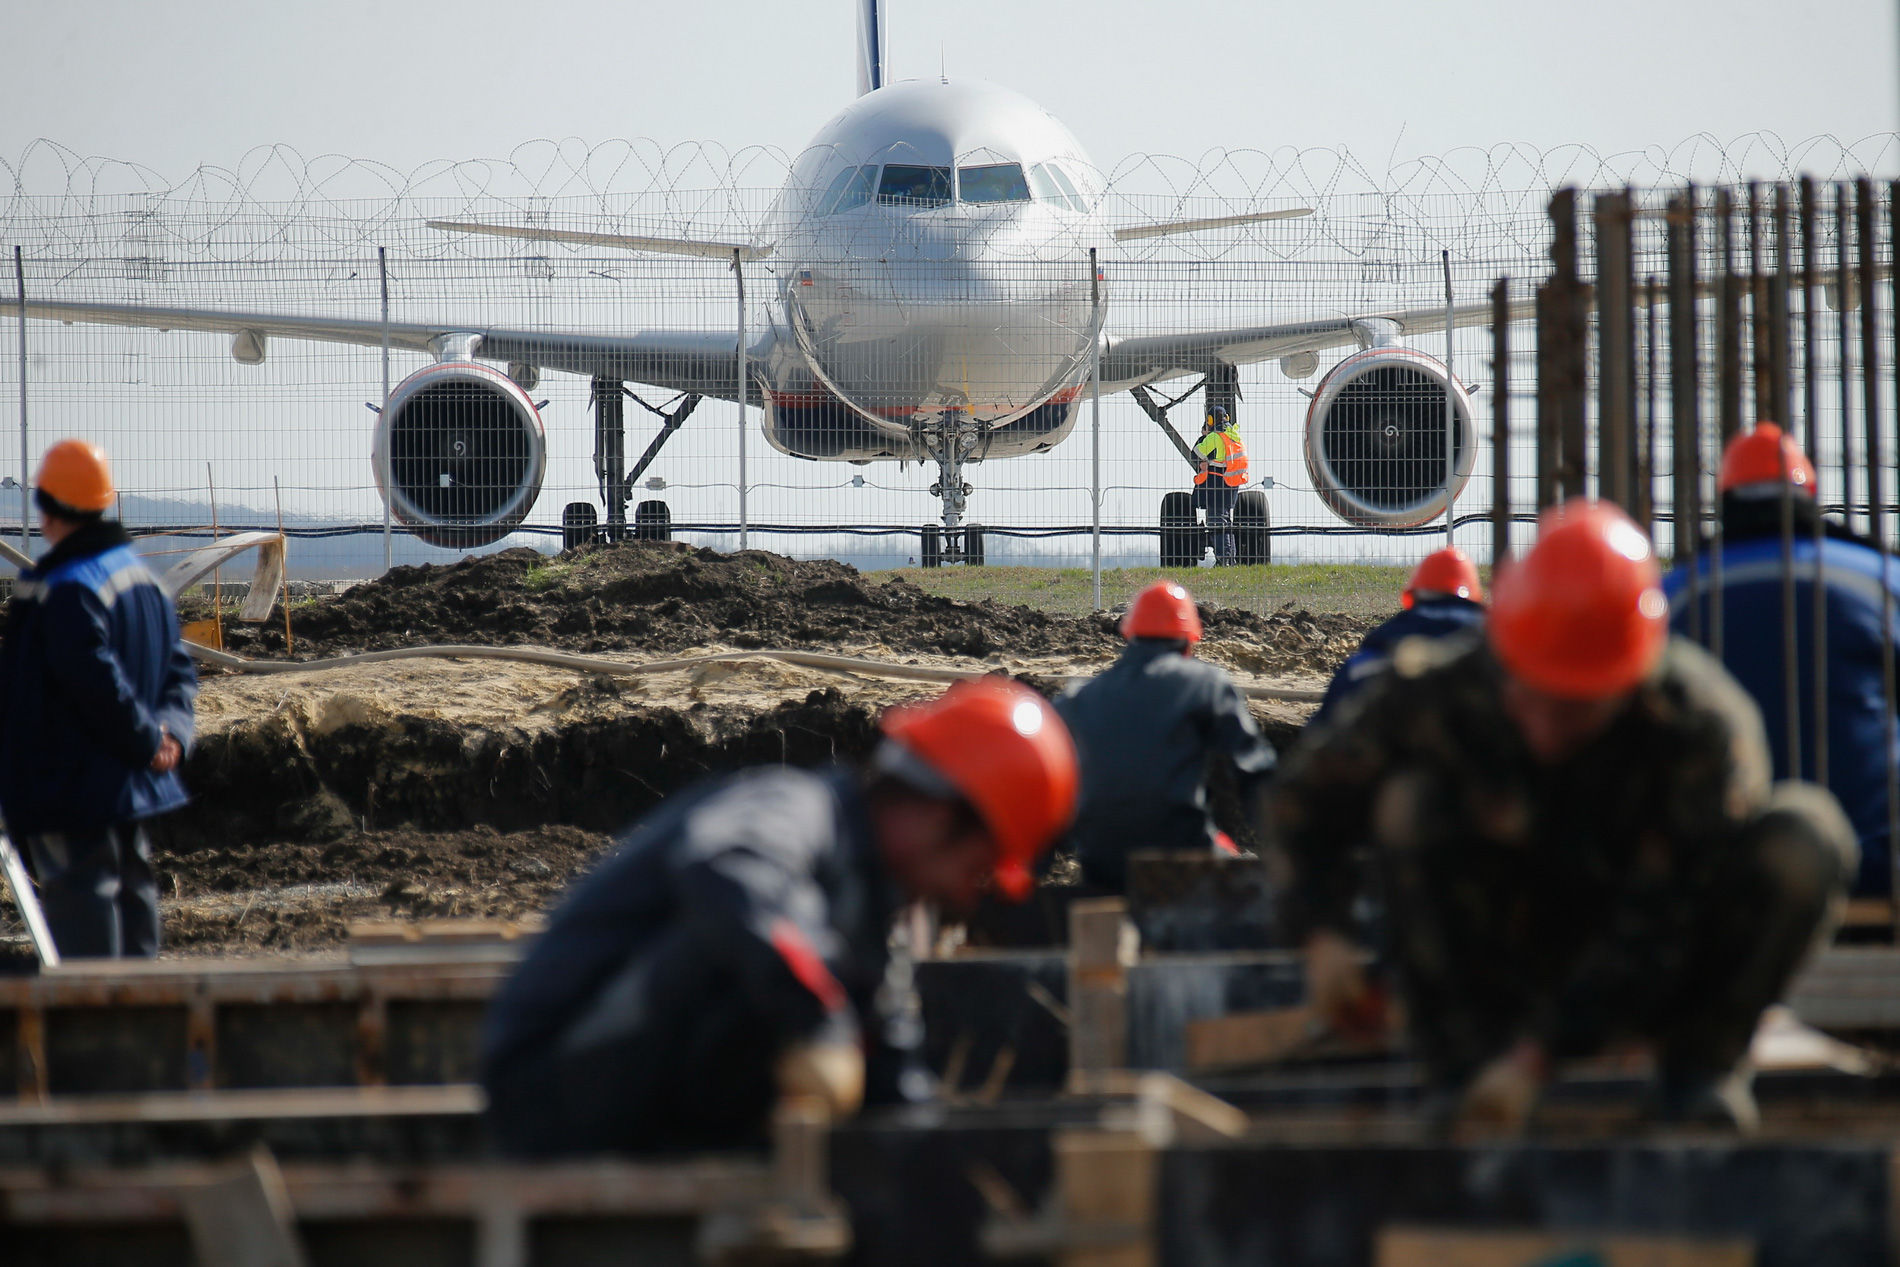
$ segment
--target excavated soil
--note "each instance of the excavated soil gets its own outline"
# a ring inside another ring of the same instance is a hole
[[[763,660],[701,664],[640,677],[592,676],[537,664],[431,658],[271,676],[206,673],[199,698],[199,742],[185,769],[194,804],[155,824],[167,953],[310,952],[336,948],[352,919],[468,915],[516,917],[544,909],[623,827],[671,793],[711,774],[769,761],[811,766],[867,754],[880,709],[942,688],[868,672],[830,673]],[[296,660],[416,645],[465,644],[551,648],[638,661],[739,648],[822,650],[908,664],[1008,672],[1048,693],[1107,664],[1121,645],[1109,616],[1060,616],[1022,607],[938,598],[903,580],[880,581],[833,562],[800,562],[757,551],[730,554],[644,541],[547,557],[522,549],[438,567],[397,568],[380,580],[292,607]],[[1286,612],[1265,616],[1220,608],[1206,613],[1205,655],[1246,679],[1313,689],[1350,652],[1371,622],[1359,617]],[[285,659],[282,623],[226,627],[227,649],[256,658]],[[1311,707],[1262,702],[1254,710],[1276,743],[1290,742]],[[1233,797],[1216,784],[1222,825],[1245,845],[1252,833]],[[18,935],[9,910],[0,935]]]
[[[582,548],[551,558],[522,547],[443,566],[402,567],[333,598],[295,606],[292,615],[296,659],[433,643],[541,646],[588,653],[670,653],[717,644],[738,648],[854,649],[894,654],[930,654],[980,659],[995,655],[1044,656],[1113,651],[1119,644],[1112,615],[1069,616],[988,600],[974,603],[934,596],[904,579],[877,580],[836,561],[798,561],[759,550],[725,554],[680,543],[631,542]],[[1363,618],[1301,611],[1262,616],[1237,608],[1204,609],[1208,642],[1249,673],[1329,672],[1349,653],[1370,623]],[[241,654],[278,658],[285,654],[284,628],[276,621],[256,628],[227,626],[227,648]]]

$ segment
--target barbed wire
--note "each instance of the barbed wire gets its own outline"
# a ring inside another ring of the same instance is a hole
[[[733,150],[713,142],[585,141],[568,139],[526,141],[501,158],[431,161],[406,171],[369,159],[305,155],[284,144],[255,148],[229,168],[204,164],[179,180],[135,162],[81,155],[51,140],[34,141],[15,159],[0,159],[0,238],[44,257],[194,256],[232,261],[361,255],[380,244],[426,257],[494,255],[495,243],[429,231],[430,218],[465,218],[682,236],[750,233],[759,228],[799,157],[765,145]],[[1900,172],[1900,134],[1878,133],[1852,141],[1824,135],[1794,142],[1762,131],[1724,141],[1706,132],[1671,145],[1608,154],[1581,144],[1544,149],[1512,142],[1373,166],[1345,148],[1209,149],[1198,156],[1134,154],[1093,175],[1105,190],[1101,213],[1110,226],[1240,213],[1270,206],[1313,206],[1311,218],[1124,245],[1125,258],[1219,259],[1239,251],[1276,258],[1377,258],[1400,236],[1424,252],[1484,238],[1519,256],[1542,241],[1544,205],[1551,191],[1562,186],[1601,189],[1812,176],[1824,180]]]

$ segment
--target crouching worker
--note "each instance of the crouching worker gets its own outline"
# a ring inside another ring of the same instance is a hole
[[[1231,852],[1234,846],[1216,827],[1208,808],[1207,783],[1210,757],[1231,761],[1251,815],[1260,788],[1274,769],[1276,757],[1231,678],[1220,667],[1192,658],[1203,629],[1192,595],[1175,581],[1160,581],[1139,593],[1120,624],[1127,645],[1115,665],[1058,698],[1055,705],[1074,737],[1081,765],[1081,791],[1071,841],[1087,885],[1119,892],[1125,888],[1128,855],[1135,850],[1162,849],[1209,852],[1221,844]]]
[[[1657,566],[1641,530],[1612,506],[1576,501],[1546,513],[1535,549],[1496,580],[1486,641],[1418,644],[1352,713],[1291,755],[1270,800],[1269,834],[1287,881],[1288,918],[1306,939],[1310,998],[1325,1014],[1351,1018],[1365,993],[1359,958],[1345,939],[1363,867],[1383,891],[1390,965],[1443,1119],[1463,1134],[1520,1130],[1558,1063],[1633,1039],[1654,1052],[1658,1073],[1651,1116],[1747,1128],[1756,1120],[1745,1057],[1761,1011],[1778,998],[1815,942],[1825,936],[1854,866],[1854,835],[1832,796],[1807,784],[1771,784],[1759,712],[1724,670],[1690,642],[1670,639]]]
[[[491,1007],[482,1059],[491,1125],[505,1150],[526,1155],[733,1146],[762,1140],[780,1094],[819,1096],[836,1112],[928,1097],[929,1078],[912,1059],[918,1036],[906,965],[892,962],[889,934],[901,903],[916,899],[966,911],[991,884],[1018,901],[1030,892],[1034,859],[1067,823],[1075,796],[1076,757],[1063,723],[1036,693],[999,678],[957,683],[936,700],[886,712],[881,743],[865,770],[806,771],[772,766],[713,781],[673,798],[628,832],[619,851],[578,884]]]
[[[1484,594],[1476,566],[1462,550],[1448,546],[1426,556],[1412,573],[1401,595],[1401,612],[1366,634],[1358,650],[1339,667],[1309,724],[1329,718],[1341,705],[1390,668],[1397,645],[1410,638],[1434,639],[1469,634],[1484,622]]]

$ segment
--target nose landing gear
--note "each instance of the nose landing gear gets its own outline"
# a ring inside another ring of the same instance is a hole
[[[973,487],[962,479],[962,468],[975,444],[970,422],[961,418],[947,421],[939,431],[923,440],[930,458],[938,464],[939,477],[929,490],[942,503],[942,523],[922,525],[919,562],[925,568],[935,568],[947,563],[960,563],[970,567],[985,565],[985,544],[983,528],[963,521]]]

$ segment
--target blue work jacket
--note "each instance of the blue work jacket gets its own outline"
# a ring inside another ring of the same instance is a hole
[[[1309,721],[1309,725],[1333,716],[1342,704],[1389,669],[1394,649],[1407,638],[1420,637],[1435,639],[1462,633],[1482,626],[1487,611],[1481,604],[1455,596],[1422,600],[1368,632],[1357,651],[1340,666],[1330,683],[1320,707]]]
[[[1890,579],[1882,578],[1882,555],[1868,546],[1831,536],[1819,544],[1820,573],[1826,599],[1824,636],[1828,743],[1826,782],[1853,823],[1861,848],[1861,869],[1853,891],[1859,896],[1890,892],[1886,759],[1888,712],[1883,701],[1882,611],[1900,585],[1900,561],[1889,563]],[[1785,682],[1781,543],[1778,535],[1731,539],[1722,546],[1722,662],[1759,705],[1765,723],[1777,777],[1817,781],[1815,733],[1814,590],[1818,547],[1805,532],[1793,544],[1796,690],[1801,754],[1800,770],[1791,768]],[[1695,575],[1680,566],[1664,578],[1674,631],[1686,635],[1695,627],[1708,644],[1713,614],[1714,568],[1706,552],[1698,557]]]
[[[195,670],[180,638],[177,613],[116,522],[103,522],[76,530],[17,580],[7,611],[4,644],[0,646],[0,807],[9,830],[17,834],[92,831],[117,822],[147,818],[182,806],[188,795],[176,770],[161,775],[149,769],[165,728],[189,751],[194,731]]]

